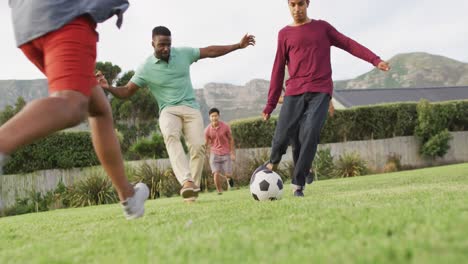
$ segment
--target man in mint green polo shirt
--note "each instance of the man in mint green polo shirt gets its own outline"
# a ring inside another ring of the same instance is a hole
[[[216,46],[210,46],[203,48],[171,47],[172,40],[170,30],[162,26],[153,28],[152,37],[152,45],[155,51],[140,66],[133,77],[124,87],[112,87],[105,84],[101,86],[118,98],[127,98],[134,94],[140,87],[148,87],[156,99],[160,109],[160,115],[159,122],[174,173],[182,186],[181,195],[186,201],[194,201],[198,195],[205,154],[204,124],[199,105],[196,101],[195,95],[190,76],[190,65],[200,59],[217,57],[222,56],[238,49],[242,49],[255,44],[255,36],[245,34],[240,42],[232,45]],[[180,139],[183,134],[189,149],[190,161],[186,157]]]

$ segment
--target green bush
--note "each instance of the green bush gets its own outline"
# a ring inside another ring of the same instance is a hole
[[[113,189],[111,181],[100,172],[92,172],[87,178],[79,182],[68,188],[67,193],[67,199],[72,207],[80,207],[115,203],[118,201],[118,197],[114,189]]]
[[[25,214],[30,213],[47,211],[51,209],[55,209],[56,208],[55,204],[57,199],[56,191],[50,191],[43,194],[34,190],[29,192],[28,196],[24,198],[17,198],[14,206],[5,209],[3,213],[5,216],[9,216]]]
[[[399,104],[390,104],[360,107],[336,111],[334,117],[328,118],[322,131],[320,143],[330,143],[357,140],[380,139],[398,136],[408,136],[413,134],[417,122],[416,103],[403,103]],[[270,147],[277,122],[277,117],[272,117],[267,123],[260,118],[237,120],[231,122],[231,127],[233,135],[236,140],[236,145],[241,148]]]
[[[468,107],[466,106],[466,102],[450,102],[434,104],[430,104],[427,100],[421,100],[417,107],[418,119],[418,123],[415,129],[415,134],[419,139],[421,143],[420,153],[424,156],[429,158],[442,157],[446,154],[450,147],[449,144],[451,137],[449,130],[463,130],[468,128],[468,118],[465,116],[468,115]]]
[[[150,191],[149,199],[155,199],[160,197],[160,184],[161,180],[164,176],[164,172],[155,166],[149,165],[148,163],[144,163],[139,167],[136,170],[132,178],[132,181],[145,183],[148,187]]]
[[[433,136],[428,140],[424,143],[421,149],[421,153],[425,156],[430,158],[439,157],[443,157],[447,152],[450,148],[450,147],[449,143],[452,138],[452,135],[447,131],[449,130],[443,130],[443,131]]]
[[[173,195],[178,195],[181,188],[181,186],[176,177],[172,169],[172,168],[164,171],[164,173],[161,178],[159,191],[161,196],[170,197],[175,196]]]
[[[391,153],[387,158],[386,164],[384,165],[383,172],[386,173],[399,171],[402,169],[401,160],[401,155],[395,153]]]
[[[312,167],[315,173],[315,176],[319,179],[326,179],[333,178],[334,174],[334,169],[333,156],[331,155],[331,151],[330,147],[325,149],[319,149],[316,154],[316,155],[312,164]]]
[[[124,157],[128,160],[134,160],[138,158],[131,158],[131,153],[129,153],[130,147],[140,138],[144,138],[158,131],[157,126],[157,121],[155,118],[154,120],[142,121],[136,122],[136,123],[124,121],[118,122],[114,125],[122,136],[123,139],[121,143],[121,147],[124,154]]]
[[[366,175],[368,170],[365,161],[361,158],[359,154],[354,152],[352,153],[345,153],[340,156],[336,164],[334,174],[339,177],[352,177]]]
[[[86,132],[60,132],[23,147],[13,153],[4,168],[5,174],[26,173],[39,170],[54,169],[66,169],[76,167],[87,167],[99,164],[99,162],[93,148],[90,133]]]
[[[137,142],[131,146],[129,152],[138,159],[153,158],[151,159],[167,158],[168,155],[162,135],[155,133],[151,135],[151,139],[144,138],[137,140]]]
[[[251,148],[264,147],[271,146],[272,138],[275,130],[277,117],[273,116],[270,120],[266,122],[259,118],[253,118],[238,120],[231,122],[230,127],[231,125],[232,134],[238,148]]]
[[[420,132],[425,136],[429,135],[434,135],[446,128],[450,131],[468,131],[468,101],[454,101],[452,102],[429,104],[430,114],[422,114],[417,103],[402,103],[386,104],[353,108],[336,111],[334,117],[328,118],[322,130],[320,144],[330,143],[363,140],[390,138],[400,136],[410,136]],[[242,148],[270,147],[275,129],[277,117],[272,117],[267,123],[260,118],[252,118],[232,121],[231,124],[232,133],[236,141],[237,147]],[[431,125],[434,121],[435,128]],[[433,117],[435,113],[435,120]]]

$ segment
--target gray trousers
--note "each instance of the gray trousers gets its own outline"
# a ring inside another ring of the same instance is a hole
[[[278,120],[272,144],[270,160],[271,164],[279,164],[288,147],[289,143],[291,143],[293,154],[294,168],[294,172],[292,176],[292,184],[299,188],[304,188],[306,176],[310,173],[310,169],[316,153],[320,138],[320,133],[327,117],[330,97],[327,93],[305,93],[304,94],[293,96],[285,96]]]

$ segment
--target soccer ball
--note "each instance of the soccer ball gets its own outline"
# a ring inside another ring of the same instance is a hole
[[[250,191],[254,199],[258,201],[272,200],[276,200],[281,199],[283,190],[283,182],[280,176],[276,173],[272,171],[267,169],[263,169],[256,172],[252,175],[250,182]]]

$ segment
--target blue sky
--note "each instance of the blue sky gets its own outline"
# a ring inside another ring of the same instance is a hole
[[[211,0],[153,1],[132,1],[121,30],[114,27],[114,19],[97,27],[100,34],[100,41],[98,45],[98,61],[110,61],[119,65],[124,71],[135,69],[152,52],[151,41],[151,29],[158,25],[165,25],[172,30],[174,46],[202,47],[215,44],[230,44],[238,42],[243,34],[248,33],[256,35],[258,45],[215,59],[204,59],[192,65],[192,80],[195,88],[200,88],[208,82],[223,82],[242,85],[254,78],[269,79],[276,48],[277,33],[282,27],[291,22],[286,0],[245,0],[227,1]],[[411,1],[403,0],[386,1],[358,0],[349,1],[339,0],[312,0],[308,11],[309,17],[326,20],[336,27],[339,31],[365,45],[384,59],[389,59],[397,54],[419,51],[442,55],[461,61],[468,62],[468,0],[415,0]],[[9,79],[35,79],[44,77],[22,54],[15,46],[9,9],[7,1],[0,1],[0,32],[3,36],[0,45],[0,80]],[[353,78],[370,70],[372,66],[334,47],[332,54],[333,78],[336,80]]]

